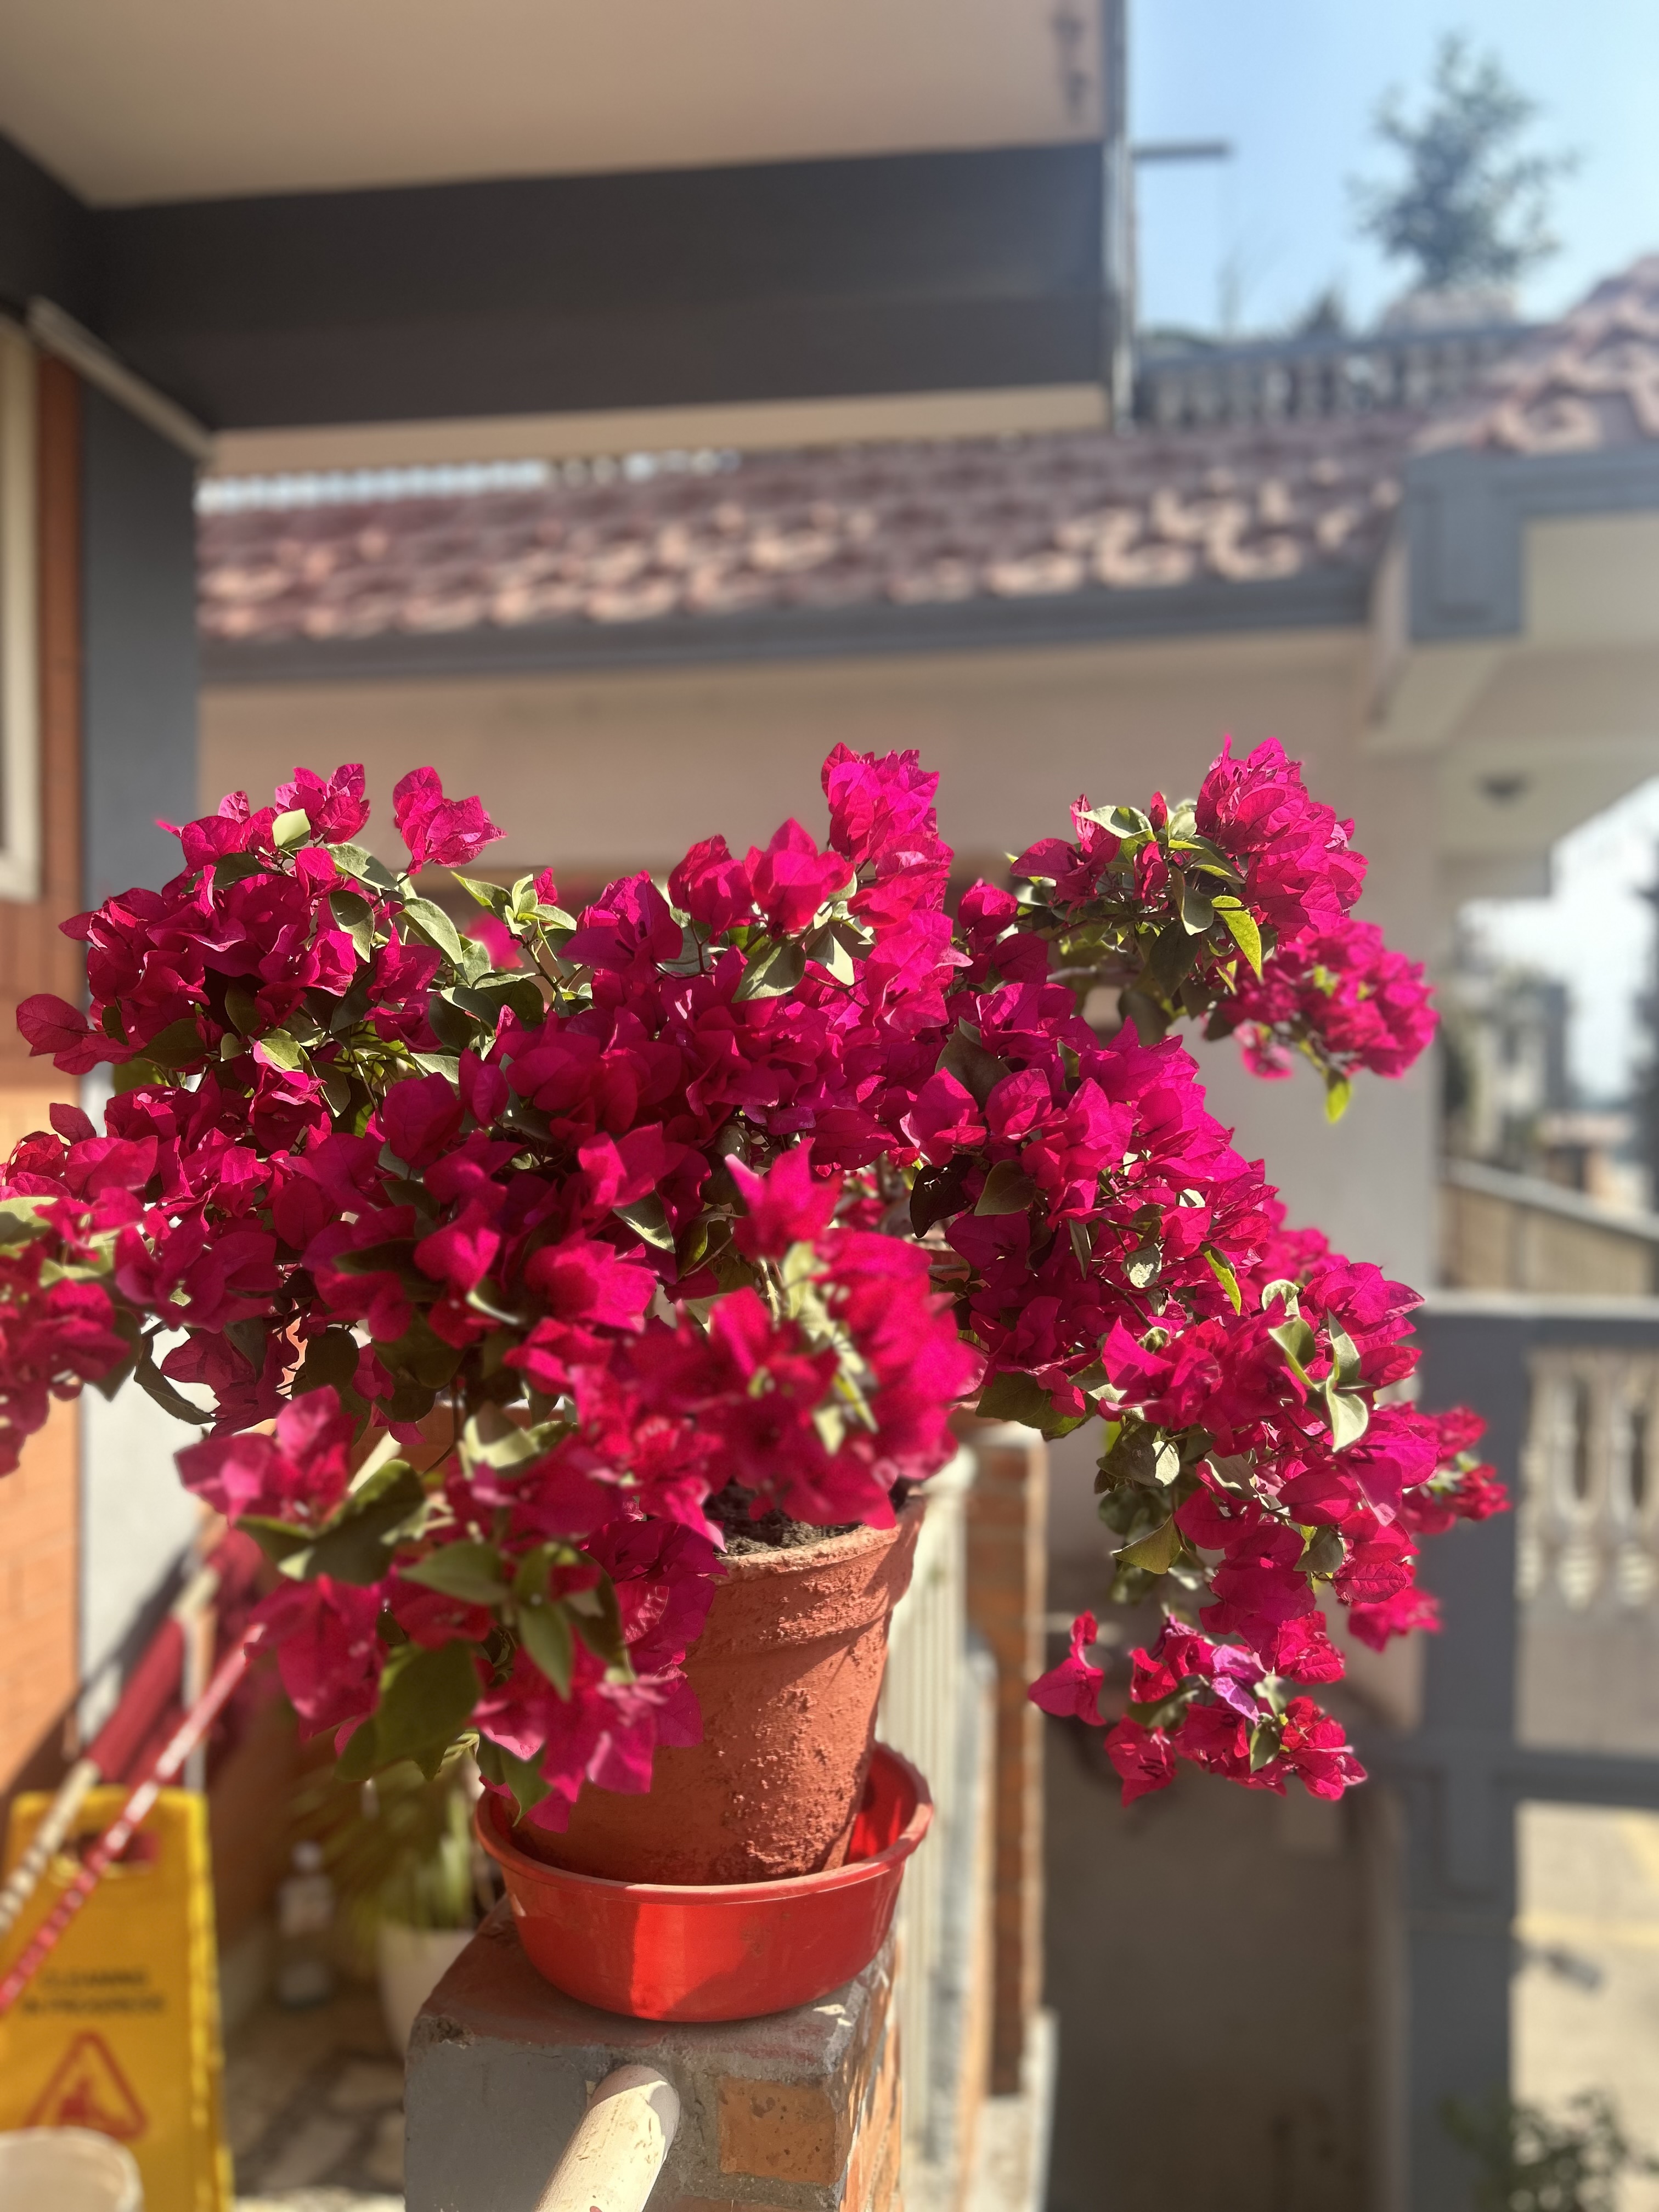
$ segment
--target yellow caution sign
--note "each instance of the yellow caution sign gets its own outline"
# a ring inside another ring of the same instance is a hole
[[[69,2125],[98,2130],[126,2145],[143,2177],[146,2212],[228,2212],[233,2193],[221,2114],[222,2064],[205,1801],[196,1792],[166,1790],[119,1861],[111,1867],[0,2027],[0,2129]],[[104,1787],[89,1792],[79,1815],[76,1838],[50,1863],[30,1903],[0,1946],[0,1976],[21,1953],[77,1870],[73,1850],[88,1844],[118,1814],[127,1790]],[[52,1801],[43,1794],[21,1794],[13,1802],[7,1841],[7,1869],[19,1860]]]

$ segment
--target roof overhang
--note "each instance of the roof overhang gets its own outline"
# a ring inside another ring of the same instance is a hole
[[[89,207],[112,207],[601,173],[686,168],[1085,141],[1099,136],[1098,9],[1044,0],[285,0],[283,7],[228,6],[215,0],[58,0],[8,11],[0,117],[3,131]]]
[[[1012,429],[1052,427],[1057,392],[1073,423],[1103,375],[1103,158],[1094,9],[1030,0],[617,0],[605,9],[503,0],[459,11],[436,0],[301,0],[280,11],[223,9],[213,0],[64,0],[9,26],[0,123],[0,308],[52,302],[211,431],[349,431],[352,427],[481,422],[992,392]]]
[[[1650,443],[1576,453],[1503,454],[1460,449],[1423,454],[1407,466],[1401,533],[1382,573],[1376,602],[1377,678],[1368,749],[1375,756],[1436,757],[1436,844],[1466,896],[1536,892],[1547,888],[1547,854],[1556,840],[1659,770],[1659,447]]]
[[[257,642],[203,639],[201,665],[204,684],[222,687],[508,676],[1004,651],[1212,635],[1364,628],[1370,586],[1364,573],[1338,571],[1283,580],[1196,584],[1132,592],[1096,587],[1072,593],[925,605],[881,604],[769,610],[756,615],[683,616],[611,625],[568,622],[531,623],[512,629],[483,626],[447,633]]]

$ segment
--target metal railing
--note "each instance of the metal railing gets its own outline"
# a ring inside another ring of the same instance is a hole
[[[1461,397],[1478,385],[1495,362],[1516,350],[1534,333],[1534,325],[1516,323],[1486,323],[1457,327],[1382,331],[1360,336],[1336,335],[1141,354],[1136,380],[1136,416],[1150,427],[1170,429],[1243,422],[1272,422],[1388,410],[1425,411]]]

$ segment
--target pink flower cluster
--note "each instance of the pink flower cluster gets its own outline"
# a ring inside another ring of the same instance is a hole
[[[9,1465],[55,1395],[127,1376],[210,1433],[179,1455],[185,1482],[259,1538],[284,1577],[265,1614],[292,1699],[359,1772],[472,1735],[487,1775],[556,1827],[583,1784],[646,1789],[654,1747],[696,1738],[681,1661],[702,1626],[732,1510],[833,1526],[890,1522],[896,1496],[943,1462],[958,1405],[1061,1432],[1096,1419],[1119,1597],[1162,1597],[1168,1617],[1108,1746],[1132,1793],[1167,1780],[1179,1755],[1260,1786],[1338,1791],[1358,1772],[1335,1724],[1285,1687],[1340,1674],[1321,1603],[1328,1595],[1369,1642],[1428,1621],[1411,1575],[1419,1536],[1502,1502],[1468,1455],[1477,1428],[1375,1401],[1409,1370],[1408,1292],[1285,1228],[1277,1197],[1206,1110],[1192,1060],[1163,1029],[1178,1013],[1240,1029],[1252,1054],[1315,1038],[1322,1066],[1404,1065],[1427,1037],[1421,988],[1348,916],[1364,865],[1275,746],[1214,767],[1194,807],[1076,813],[1078,843],[1033,848],[1018,893],[976,884],[951,918],[933,788],[914,756],[830,757],[825,844],[794,821],[740,858],[718,836],[694,846],[661,890],[639,874],[567,914],[550,875],[457,882],[479,910],[469,933],[412,881],[416,868],[471,866],[497,834],[478,799],[452,800],[422,769],[393,794],[409,866],[394,872],[356,842],[368,818],[361,769],[296,776],[257,811],[242,793],[181,830],[182,872],[65,926],[87,942],[90,1008],[29,1000],[19,1024],[66,1073],[115,1065],[103,1131],[71,1107],[13,1152],[0,1198],[0,1449]],[[1097,1718],[1087,1618],[1038,1702]],[[1107,973],[1133,1018],[1103,1042],[1079,1006]]]
[[[1046,840],[1020,857],[1027,901],[1073,973],[1082,965],[1123,990],[1125,1009],[1146,1036],[1206,1003],[1214,1032],[1237,1030],[1253,1072],[1269,1076],[1289,1073],[1292,1048],[1305,1054],[1325,1075],[1334,1117],[1342,1110],[1356,1070],[1397,1076],[1413,1062],[1433,1035],[1434,1019],[1421,966],[1385,948],[1379,930],[1350,915],[1363,887],[1366,863],[1351,845],[1352,825],[1308,796],[1297,767],[1271,741],[1238,761],[1226,746],[1205,778],[1196,801],[1172,811],[1159,795],[1145,816],[1129,809],[1097,810],[1080,799],[1073,812],[1078,842]]]

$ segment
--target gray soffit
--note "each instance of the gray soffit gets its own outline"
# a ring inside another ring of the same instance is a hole
[[[0,142],[0,295],[15,308],[36,293],[56,298],[139,373],[214,428],[246,428],[1094,382],[1100,374],[1100,152],[1094,143],[998,149],[87,210],[14,146]]]
[[[46,295],[83,321],[94,311],[96,296],[97,252],[96,217],[82,203],[5,137],[0,134],[0,305],[21,321],[31,298]]]
[[[1408,557],[1411,637],[1415,643],[1516,635],[1525,631],[1524,536],[1529,520],[1659,509],[1659,446],[1622,445],[1585,453],[1502,454],[1452,448],[1417,456],[1407,465],[1403,514]]]
[[[1368,616],[1370,575],[1347,570],[1270,581],[1215,582],[1131,592],[1101,589],[1007,600],[982,598],[950,604],[773,610],[754,614],[694,615],[622,623],[553,622],[432,634],[386,633],[362,639],[228,641],[203,639],[203,683],[216,686],[397,681],[416,678],[485,678],[653,667],[1066,647],[1202,635],[1364,626]]]

